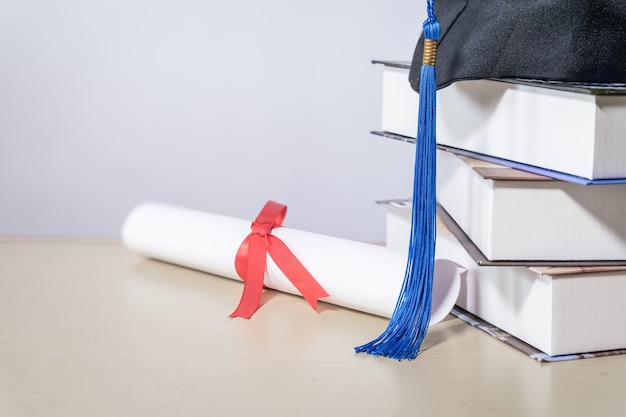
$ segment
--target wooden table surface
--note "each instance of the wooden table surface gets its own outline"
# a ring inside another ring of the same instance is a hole
[[[352,348],[377,336],[387,324],[385,319],[322,303],[317,314],[300,297],[269,291],[264,294],[264,305],[251,320],[227,318],[237,304],[242,288],[242,283],[143,258],[127,250],[118,241],[21,239],[0,238],[0,417],[40,416],[86,416],[345,416],[619,416],[626,414],[626,355],[542,365],[452,316],[431,328],[418,360],[402,362],[355,353]]]

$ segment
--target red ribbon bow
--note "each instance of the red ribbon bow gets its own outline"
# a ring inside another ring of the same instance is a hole
[[[241,299],[237,308],[229,317],[241,317],[249,319],[258,308],[263,289],[263,285],[266,268],[266,255],[269,254],[276,264],[314,309],[316,309],[318,299],[329,296],[326,292],[283,242],[277,237],[271,234],[272,229],[281,226],[287,210],[286,206],[269,200],[251,225],[251,232],[244,240],[240,246],[235,258],[235,269],[244,282],[244,287]]]

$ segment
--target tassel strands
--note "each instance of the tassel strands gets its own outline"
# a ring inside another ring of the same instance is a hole
[[[399,297],[387,327],[379,337],[364,345],[355,348],[355,351],[402,360],[406,359],[411,360],[416,358],[426,334],[430,321],[432,305],[432,283],[434,272],[436,225],[436,78],[435,71],[436,43],[439,38],[440,28],[433,9],[434,0],[428,0],[427,5],[427,19],[423,25],[425,42],[423,62],[421,70],[419,96],[418,133],[416,146],[411,232],[408,257],[404,280]]]

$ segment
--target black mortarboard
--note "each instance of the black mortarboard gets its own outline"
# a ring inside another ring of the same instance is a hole
[[[476,79],[518,79],[583,84],[626,84],[626,1],[622,0],[437,0],[434,7],[441,29],[437,52],[437,84],[440,89],[456,81]],[[413,89],[418,90],[423,42],[423,36],[417,45],[409,78]]]

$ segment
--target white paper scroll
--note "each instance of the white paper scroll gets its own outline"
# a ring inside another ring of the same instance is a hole
[[[394,308],[405,273],[406,255],[399,251],[380,246],[302,231],[280,226],[271,232],[284,242],[327,292],[331,296],[320,300],[329,303],[389,318]],[[251,221],[197,211],[182,207],[158,203],[144,203],[133,209],[126,219],[122,231],[122,240],[127,247],[147,257],[191,268],[232,279],[240,280],[235,270],[234,261],[238,248],[250,231]],[[456,302],[460,288],[460,269],[450,261],[436,260],[431,325],[445,318]],[[268,256],[267,269],[264,283],[269,288],[293,294],[300,295],[288,279]],[[239,300],[232,300],[234,310]]]

